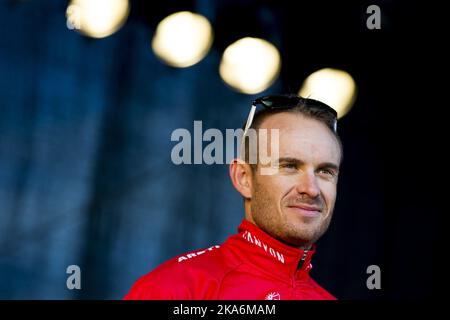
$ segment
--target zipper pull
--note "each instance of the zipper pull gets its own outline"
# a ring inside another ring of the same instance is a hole
[[[300,261],[299,260],[298,269],[301,270],[301,268],[302,268],[307,256],[307,255],[309,251],[309,247],[308,249],[304,249],[304,252]]]

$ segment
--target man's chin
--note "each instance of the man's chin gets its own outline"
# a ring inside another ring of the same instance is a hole
[[[290,235],[288,241],[297,247],[302,246],[310,245],[314,243],[319,239],[322,234],[320,230],[320,225],[317,225],[317,222],[313,223],[310,221],[305,222],[301,221],[297,221],[291,224],[290,229],[288,234]]]

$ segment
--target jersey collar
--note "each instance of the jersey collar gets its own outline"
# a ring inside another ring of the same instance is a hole
[[[284,243],[274,238],[249,221],[244,219],[238,228],[238,233],[230,237],[225,243],[243,259],[258,268],[261,268],[276,276],[291,279],[306,276],[312,268],[311,259],[315,251],[315,245],[312,246],[310,250],[305,250],[294,247]]]

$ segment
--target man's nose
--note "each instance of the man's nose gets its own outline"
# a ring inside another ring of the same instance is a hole
[[[305,171],[299,176],[296,188],[298,193],[307,195],[311,198],[315,198],[319,196],[320,194],[320,190],[317,183],[317,179],[314,173],[314,172]]]

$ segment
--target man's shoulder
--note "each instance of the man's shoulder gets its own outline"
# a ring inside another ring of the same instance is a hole
[[[219,245],[215,245],[208,247],[188,252],[177,256],[167,261],[159,266],[147,275],[150,278],[158,278],[161,280],[167,276],[173,278],[175,274],[184,278],[195,272],[202,272],[210,274],[210,276],[220,276],[220,274],[230,268],[231,266],[229,262],[226,258],[223,251],[223,246]]]
[[[163,263],[149,273],[141,277],[133,286],[130,292],[125,298],[132,299],[191,299],[195,299],[196,290],[202,287],[214,288],[219,287],[224,276],[235,267],[235,262],[227,257],[225,251],[226,249],[219,245],[215,245],[209,247],[188,252],[177,256]]]

